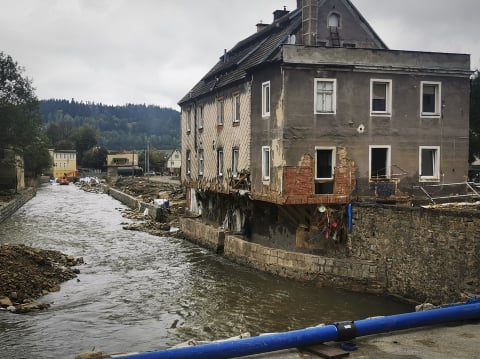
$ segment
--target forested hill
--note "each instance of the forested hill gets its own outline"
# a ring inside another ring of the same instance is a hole
[[[150,105],[129,104],[122,106],[115,106],[91,103],[54,99],[40,101],[40,111],[44,122],[48,127],[52,124],[73,129],[89,124],[98,130],[98,145],[110,150],[145,149],[148,142],[151,147],[159,149],[172,149],[180,147],[180,113],[173,109]]]

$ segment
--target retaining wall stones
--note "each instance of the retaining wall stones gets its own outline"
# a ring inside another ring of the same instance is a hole
[[[165,216],[164,209],[156,206],[152,204],[146,203],[142,201],[137,200],[136,198],[125,193],[110,187],[106,186],[104,189],[104,191],[114,198],[133,209],[137,209],[141,212],[144,212],[147,208],[148,212],[148,215],[157,221],[162,221],[166,218]]]
[[[183,236],[190,241],[218,253],[222,252],[224,249],[225,235],[225,231],[220,228],[205,224],[198,220],[190,218],[180,218],[180,227],[183,233]]]
[[[439,304],[459,300],[463,293],[480,294],[480,215],[476,209],[431,209],[407,207],[371,205],[355,205],[353,209],[353,228],[348,240],[348,251],[351,259],[370,260],[375,261],[379,266],[384,268],[387,292],[422,301],[427,301]]]
[[[17,195],[16,195],[14,199],[4,204],[0,204],[0,223],[7,219],[28,201],[35,196],[36,192],[34,188],[26,188],[22,191]]]

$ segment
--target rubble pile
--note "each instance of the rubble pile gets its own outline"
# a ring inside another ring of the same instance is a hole
[[[83,263],[83,258],[77,258],[63,254],[57,251],[37,249],[21,245],[13,245],[5,244],[0,246],[0,309],[18,313],[23,313],[48,307],[48,303],[37,303],[35,300],[42,296],[60,289],[60,283],[76,277],[79,271],[75,266]]]

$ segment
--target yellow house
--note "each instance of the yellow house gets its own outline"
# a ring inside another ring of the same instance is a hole
[[[111,153],[107,155],[107,173],[108,177],[115,177],[119,175],[124,176],[138,176],[143,174],[142,168],[138,166],[138,154],[134,152],[125,152],[121,153]]]
[[[58,150],[50,149],[49,151],[54,163],[53,168],[53,177],[58,178],[63,177],[74,178],[78,177],[77,167],[76,152],[75,150]]]

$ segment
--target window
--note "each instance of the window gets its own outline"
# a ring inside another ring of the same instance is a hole
[[[328,18],[328,27],[333,28],[338,28],[340,25],[340,17],[338,14],[334,13],[332,13]]]
[[[186,130],[188,134],[191,130],[191,111],[192,110],[188,109],[186,114],[187,118],[186,123]]]
[[[421,82],[421,116],[434,116],[439,117],[441,113],[440,103],[441,101],[441,82]]]
[[[191,174],[191,152],[192,151],[188,150],[186,152],[186,174],[189,175]]]
[[[198,106],[197,109],[197,117],[198,129],[203,129],[204,124],[203,117],[203,106]]]
[[[371,114],[380,115],[390,115],[391,113],[392,84],[392,80],[381,80],[371,79],[371,97],[370,108]]]
[[[436,146],[419,146],[419,169],[420,181],[440,181],[440,168],[439,164],[440,160],[440,147]]]
[[[221,99],[217,99],[217,125],[219,126],[223,126],[224,120],[224,102],[223,98],[219,98]]]
[[[223,149],[218,149],[217,152],[217,174],[219,177],[223,176],[223,170],[224,156]]]
[[[203,176],[204,172],[204,153],[203,149],[199,149],[198,166],[198,174],[199,176]]]
[[[316,173],[315,178],[318,179],[329,180],[333,180],[334,175],[335,161],[335,148],[328,148],[316,147],[315,152],[316,150]]]
[[[270,115],[270,81],[262,83],[262,117],[269,117]]]
[[[270,147],[268,146],[262,146],[262,180],[266,181],[270,180]]]
[[[239,149],[237,148],[233,148],[232,151],[232,175],[233,177],[237,177],[238,175],[238,167],[239,153]]]
[[[238,93],[233,95],[233,123],[235,124],[240,122],[240,96]]]
[[[336,114],[336,79],[315,79],[315,97],[314,101],[315,111],[316,114]]]
[[[385,180],[390,178],[390,170],[391,166],[390,153],[390,146],[369,146],[369,176],[370,180],[374,181]]]

